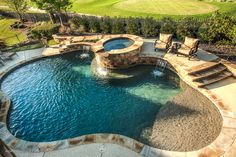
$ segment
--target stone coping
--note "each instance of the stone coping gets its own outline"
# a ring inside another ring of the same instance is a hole
[[[205,147],[196,151],[188,152],[167,151],[151,147],[152,146],[145,145],[135,140],[125,136],[112,134],[95,134],[82,136],[65,140],[56,141],[52,142],[31,142],[22,140],[17,138],[10,133],[7,128],[5,122],[0,122],[0,138],[9,146],[13,149],[31,152],[45,152],[49,151],[69,148],[74,146],[78,146],[83,144],[94,143],[115,143],[128,148],[145,156],[153,157],[156,156],[165,156],[188,157],[210,157],[221,156],[225,154],[230,148],[234,142],[236,138],[236,117],[235,113],[231,112],[222,101],[214,93],[207,89],[197,87],[186,74],[186,69],[175,60],[169,55],[167,54],[163,59],[173,66],[180,78],[189,85],[201,93],[209,99],[218,109],[223,119],[222,129],[219,135],[212,143]],[[21,65],[45,57],[43,56],[39,57],[34,57],[27,61],[20,62],[19,64],[6,70],[6,72],[2,73],[0,79],[2,79],[5,75]],[[153,58],[159,58],[158,56]]]
[[[136,50],[142,47],[143,43],[143,38],[140,37],[135,35],[127,34],[119,34],[115,35],[103,35],[85,36],[67,36],[53,35],[54,40],[64,45],[69,47],[71,44],[71,46],[80,45],[87,45],[92,47],[93,52],[97,53],[98,52],[104,52],[110,54],[121,54],[128,53],[132,51]],[[118,39],[121,38],[126,38],[131,40],[135,42],[130,46],[126,48],[122,49],[109,51],[105,52],[104,49],[104,44],[110,40]],[[88,41],[96,41],[97,39],[98,41],[94,43]]]
[[[100,40],[93,45],[94,50],[95,54],[97,52],[104,51],[104,44],[109,41],[112,40],[122,38],[126,38],[131,40],[135,42],[130,46],[126,48],[122,49],[116,50],[107,51],[106,53],[111,54],[121,54],[128,53],[132,51],[136,50],[142,47],[143,43],[144,43],[142,38],[138,36],[127,34],[121,34],[117,35],[109,35],[105,36]]]
[[[132,150],[138,153],[140,153],[144,145],[144,144],[141,143],[135,140],[125,136],[116,134],[91,134],[68,139],[49,142],[36,142],[26,141],[22,139],[17,138],[13,135],[10,132],[7,127],[7,117],[11,102],[9,99],[6,99],[0,109],[0,137],[3,141],[6,144],[12,149],[27,152],[33,152],[35,153],[52,151],[69,148],[81,145],[93,143],[106,143],[117,144]],[[3,79],[10,73],[20,67],[43,58],[47,58],[49,56],[39,56],[37,57],[31,57],[31,58],[27,60],[21,61],[13,66],[10,67],[0,74],[0,84]],[[49,57],[52,57],[61,54],[55,54],[51,56]]]

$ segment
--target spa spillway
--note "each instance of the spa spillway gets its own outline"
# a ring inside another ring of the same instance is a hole
[[[130,35],[126,34],[125,35],[107,36],[101,40],[97,42],[94,46],[94,49],[97,62],[101,67],[111,69],[124,69],[137,65],[139,61],[139,55],[143,45],[143,39],[140,37],[134,35]]]

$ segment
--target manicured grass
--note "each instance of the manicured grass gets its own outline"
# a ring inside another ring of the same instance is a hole
[[[86,13],[99,15],[120,16],[126,16],[124,17],[132,16],[143,17],[148,16],[152,16],[158,18],[168,15],[176,18],[191,15],[198,17],[205,17],[209,15],[213,12],[217,10],[236,16],[236,3],[210,2],[206,1],[192,0],[85,0],[87,1],[81,0],[73,0],[73,5],[72,10],[81,13]]]
[[[13,45],[19,43],[19,41],[21,42],[26,40],[26,36],[23,32],[19,30],[11,29],[10,26],[12,24],[17,20],[15,19],[0,19],[0,39],[3,39],[6,43],[6,44],[10,46],[11,45]]]

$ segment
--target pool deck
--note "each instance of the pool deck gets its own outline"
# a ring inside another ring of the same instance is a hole
[[[209,85],[204,88],[198,88],[189,75],[187,74],[188,70],[196,66],[200,66],[206,63],[210,62],[214,62],[217,57],[204,51],[200,50],[198,52],[197,60],[193,60],[189,61],[186,57],[179,56],[178,58],[175,54],[165,54],[161,52],[155,52],[153,48],[154,39],[145,39],[142,52],[141,51],[140,57],[144,57],[162,58],[166,60],[175,68],[179,75],[184,81],[197,90],[203,94],[210,100],[215,104],[221,114],[223,119],[223,123],[222,130],[220,134],[215,141],[214,141],[209,145],[199,150],[190,152],[181,152],[167,151],[158,149],[145,145],[143,146],[141,151],[134,151],[120,144],[105,143],[105,149],[104,147],[104,143],[85,144],[65,149],[51,151],[39,152],[38,153],[24,152],[14,149],[13,150],[17,156],[22,157],[47,157],[54,156],[61,157],[59,156],[82,157],[91,157],[95,156],[114,157],[119,156],[126,157],[138,157],[142,156],[149,157],[214,157],[222,156],[227,157],[236,157],[236,93],[235,95],[236,88],[236,81],[235,77],[230,77],[226,79],[216,83]],[[25,52],[18,52],[19,56],[15,59],[6,63],[6,65],[0,68],[0,73],[2,73],[6,70],[14,66],[21,61],[28,60],[33,57],[48,56],[60,54],[58,46],[54,46],[46,49],[45,50],[41,49],[33,50]],[[222,60],[221,62],[229,67],[232,73],[236,74],[236,66]],[[101,149],[104,149],[104,153],[101,155]],[[0,134],[2,129],[0,127]]]

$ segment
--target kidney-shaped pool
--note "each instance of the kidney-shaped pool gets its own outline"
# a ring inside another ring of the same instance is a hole
[[[139,66],[132,69],[138,72],[132,77],[121,79],[102,79],[97,77],[92,73],[91,66],[91,61],[93,57],[85,58],[78,52],[53,57],[41,59],[20,67],[9,74],[2,80],[1,89],[10,97],[12,104],[8,114],[8,128],[13,135],[24,140],[39,142],[60,140],[88,134],[101,133],[111,133],[124,135],[142,141],[142,132],[147,128],[152,126],[160,107],[166,103],[169,99],[180,92],[180,89],[174,85],[174,83],[165,77],[156,77],[152,74],[153,66]]]

